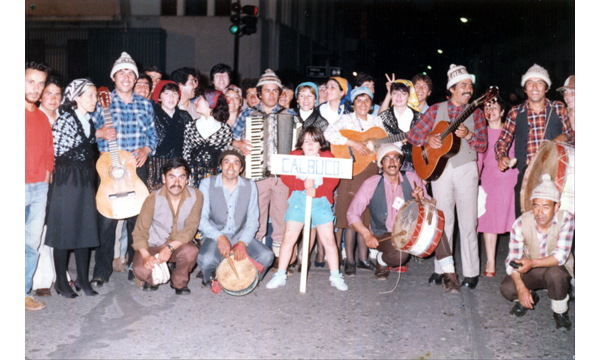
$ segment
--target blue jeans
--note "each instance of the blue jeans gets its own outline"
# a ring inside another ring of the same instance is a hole
[[[27,297],[32,287],[33,277],[36,269],[39,256],[38,249],[40,245],[43,228],[45,220],[45,216],[48,190],[49,185],[44,182],[33,183],[25,184],[25,296]]]

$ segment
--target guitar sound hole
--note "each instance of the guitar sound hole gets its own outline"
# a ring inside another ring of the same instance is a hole
[[[111,177],[115,179],[117,179],[122,178],[124,174],[124,170],[123,167],[112,167],[110,173]]]

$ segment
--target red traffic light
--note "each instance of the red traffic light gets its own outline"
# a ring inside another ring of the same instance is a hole
[[[258,6],[246,5],[242,7],[242,13],[253,16],[257,16],[258,12]]]

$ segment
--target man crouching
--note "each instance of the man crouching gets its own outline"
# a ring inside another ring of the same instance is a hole
[[[158,286],[153,283],[152,270],[155,266],[165,262],[175,263],[175,268],[171,273],[171,287],[175,289],[176,295],[187,295],[191,293],[187,286],[191,272],[198,254],[198,249],[191,241],[195,235],[199,225],[203,202],[203,195],[199,190],[187,185],[190,169],[186,161],[182,158],[172,158],[164,166],[162,172],[163,186],[149,195],[142,207],[133,232],[133,248],[135,252],[133,263],[133,272],[136,278],[144,282],[143,290],[157,290]]]

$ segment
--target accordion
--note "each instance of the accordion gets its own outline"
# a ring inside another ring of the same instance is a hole
[[[302,122],[301,118],[295,115],[279,113],[273,113],[266,115],[251,115],[246,117],[244,137],[243,140],[249,140],[252,146],[251,153],[245,157],[246,166],[245,169],[245,177],[255,181],[261,180],[269,177],[271,168],[271,154],[289,154],[292,150],[294,144],[296,140],[298,130],[302,128]]]

